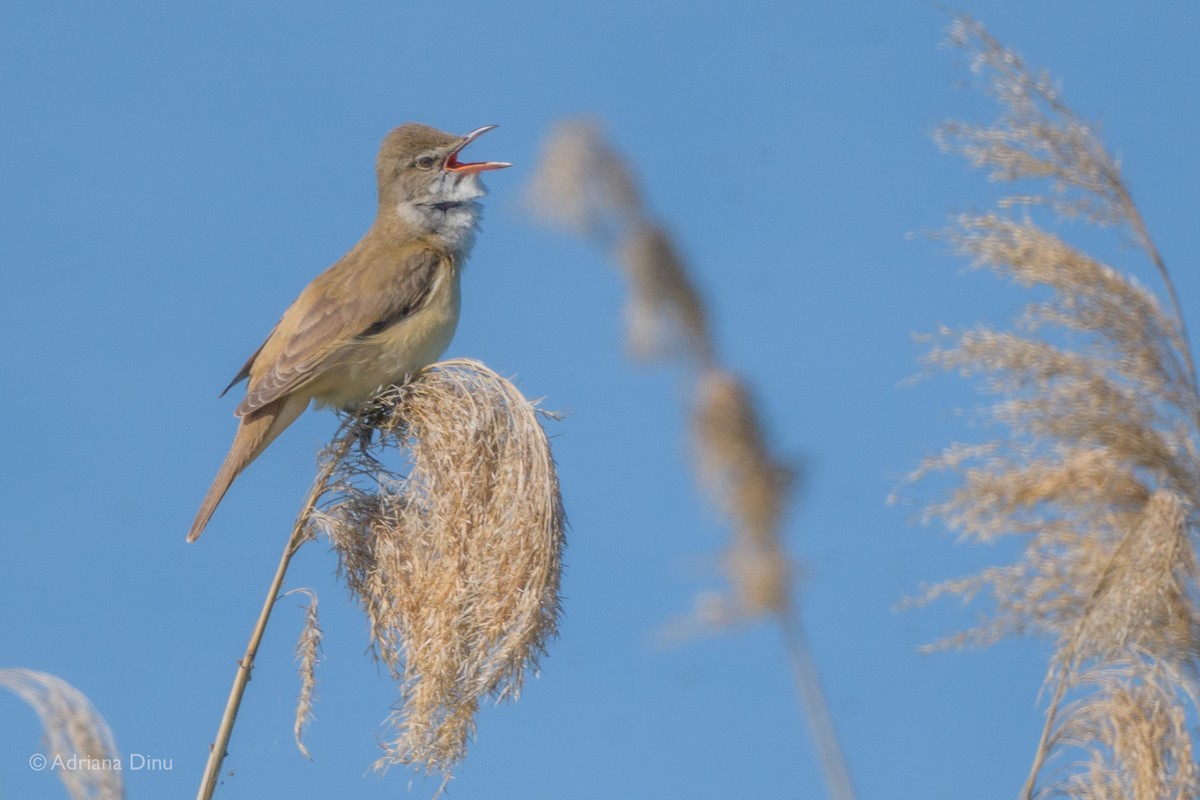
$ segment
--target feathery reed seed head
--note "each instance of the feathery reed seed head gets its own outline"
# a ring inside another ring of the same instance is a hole
[[[315,697],[316,681],[316,667],[320,659],[323,632],[319,623],[318,598],[315,592],[310,589],[298,589],[284,594],[301,593],[308,597],[308,603],[305,608],[305,621],[295,648],[295,656],[299,663],[299,672],[301,679],[301,688],[297,703],[294,726],[294,738],[298,748],[305,757],[311,759],[311,755],[302,740],[303,728],[313,720],[312,709]]]
[[[644,360],[676,359],[692,368],[690,388],[694,395],[692,432],[699,458],[697,479],[734,524],[734,535],[724,564],[736,597],[714,600],[712,594],[701,597],[693,623],[722,624],[784,610],[790,601],[791,569],[782,544],[781,520],[793,475],[770,451],[753,405],[742,381],[718,366],[704,303],[685,264],[666,229],[651,217],[638,195],[632,170],[593,124],[575,121],[560,125],[548,138],[530,190],[533,205],[546,218],[610,248],[614,260],[630,283],[626,307],[627,339],[632,356]]]
[[[700,479],[733,522],[734,536],[727,554],[729,575],[736,594],[737,617],[783,612],[787,607],[790,595],[791,568],[783,550],[780,523],[790,495],[794,472],[776,461],[767,446],[758,414],[741,379],[721,369],[709,368],[699,378],[693,424]]]
[[[732,522],[733,532],[724,565],[733,596],[709,591],[697,597],[691,617],[672,623],[665,638],[678,639],[751,619],[772,617],[783,626],[802,701],[832,796],[843,800],[854,797],[852,786],[797,617],[791,613],[792,568],[783,548],[781,519],[794,475],[773,456],[743,382],[721,368],[708,329],[706,310],[685,263],[664,227],[654,220],[638,197],[632,171],[591,124],[567,123],[550,135],[532,185],[531,204],[546,219],[588,238],[607,251],[628,278],[627,339],[631,355],[639,359],[674,360],[688,368],[688,390],[693,396],[693,432],[700,458],[696,477]]]
[[[626,310],[628,343],[632,355],[643,360],[655,360],[669,357],[692,356],[702,362],[711,361],[712,355],[704,306],[668,234],[656,225],[643,221],[628,230],[619,243],[618,259],[631,284]]]
[[[528,206],[541,220],[579,234],[604,236],[642,214],[642,204],[635,180],[623,160],[609,145],[597,124],[581,120],[572,120],[560,124],[545,138],[537,169],[527,191]]]
[[[36,711],[42,722],[46,737],[46,751],[44,755],[53,772],[59,776],[73,800],[122,800],[124,793],[121,761],[111,729],[90,700],[76,688],[54,675],[21,668],[0,668],[0,687],[9,689]],[[60,759],[63,767],[57,766]]]
[[[1011,332],[975,328],[946,334],[925,358],[933,366],[984,378],[981,388],[995,399],[981,414],[1006,432],[984,445],[953,445],[912,473],[913,481],[940,470],[958,476],[958,486],[926,509],[926,519],[938,518],[964,538],[982,541],[1018,536],[1025,546],[1018,561],[927,588],[917,603],[952,594],[968,600],[987,594],[992,605],[982,624],[942,644],[989,643],[1005,636],[1030,632],[1051,636],[1058,645],[1046,680],[1056,687],[1023,798],[1033,798],[1051,751],[1083,750],[1088,760],[1036,793],[1089,798],[1200,797],[1185,706],[1194,716],[1200,633],[1195,523],[1200,501],[1200,462],[1196,448],[1200,401],[1182,316],[1169,276],[1126,186],[1095,131],[1073,113],[1045,73],[1035,73],[969,17],[957,17],[950,39],[970,52],[972,67],[1004,109],[993,125],[946,124],[940,137],[998,180],[1039,179],[1050,183],[1046,196],[1017,195],[1000,202],[1001,211],[960,216],[946,237],[960,254],[1015,283],[1048,291],[1048,299],[1030,304]],[[1100,225],[1123,224],[1163,279],[1174,313],[1134,278],[1066,243],[1024,214],[1019,220],[1003,210],[1032,203]]]
[[[1078,754],[1082,769],[1066,773],[1045,787],[1042,796],[1103,800],[1128,800],[1132,798],[1193,798],[1200,794],[1200,772],[1194,759],[1190,728],[1197,710],[1193,680],[1176,672],[1166,661],[1141,659],[1133,661],[1119,661],[1082,673],[1077,681],[1089,691],[1080,699],[1069,704],[1050,744],[1064,753]],[[1163,742],[1173,743],[1171,748],[1163,748]]]
[[[389,719],[392,735],[376,767],[404,763],[447,773],[463,757],[480,703],[488,697],[516,699],[528,668],[532,670],[556,631],[565,522],[554,465],[537,409],[509,382],[476,361],[452,360],[429,366],[408,383],[380,397],[373,406],[347,421],[339,437],[373,442],[340,461],[334,473],[336,495],[316,518],[339,555],[341,575],[368,617],[374,654],[400,684],[400,702]],[[400,475],[381,461],[388,448],[402,448],[410,461],[407,474]]]
[[[529,203],[540,219],[614,247],[614,257],[631,283],[626,309],[627,339],[632,355],[645,361],[689,354],[707,362],[712,356],[703,303],[671,238],[661,226],[650,218],[639,196],[633,172],[595,125],[578,120],[560,124],[547,138],[528,193]]]

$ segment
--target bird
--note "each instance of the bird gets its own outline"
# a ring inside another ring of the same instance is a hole
[[[460,162],[462,150],[496,125],[486,125],[459,137],[420,123],[405,123],[390,131],[381,144],[376,161],[378,210],[372,226],[349,252],[309,283],[222,393],[246,379],[246,393],[234,412],[239,421],[234,441],[198,511],[186,539],[193,543],[201,534],[234,480],[310,405],[351,409],[374,398],[383,388],[397,384],[439,358],[451,342],[461,311],[461,274],[474,242],[481,211],[479,199],[487,193],[479,174],[512,166],[505,161]]]

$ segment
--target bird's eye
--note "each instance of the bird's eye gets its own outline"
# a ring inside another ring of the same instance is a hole
[[[436,162],[435,158],[431,156],[422,156],[415,161],[415,166],[421,169],[426,170],[432,169]]]

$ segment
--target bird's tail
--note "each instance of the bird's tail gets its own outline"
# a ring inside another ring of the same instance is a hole
[[[187,537],[187,542],[194,542],[202,533],[217,507],[238,475],[287,427],[297,418],[307,405],[307,398],[284,397],[259,409],[242,418],[229,453],[220,468],[197,514]]]

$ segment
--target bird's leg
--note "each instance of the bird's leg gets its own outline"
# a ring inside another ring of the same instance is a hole
[[[400,401],[394,389],[389,389],[367,402],[344,410],[354,416],[359,449],[365,453],[372,446],[376,432],[380,435],[381,441],[384,436],[396,433],[397,424],[395,413]]]

